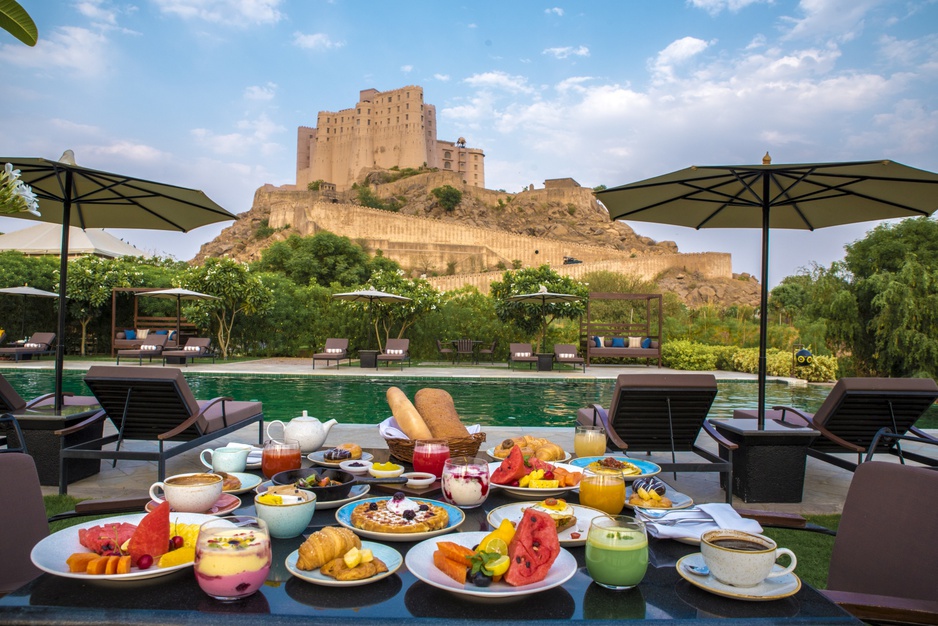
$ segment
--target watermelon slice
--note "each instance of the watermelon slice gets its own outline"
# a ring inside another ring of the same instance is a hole
[[[164,501],[142,519],[138,525],[136,530],[130,539],[128,549],[133,565],[136,565],[141,556],[148,555],[156,561],[167,552],[170,538],[170,506],[168,502]]]
[[[492,473],[491,482],[502,485],[509,485],[518,480],[529,472],[529,468],[525,466],[523,455],[520,446],[515,445],[510,451],[508,456],[504,459],[499,467]]]
[[[551,566],[559,554],[560,548],[555,522],[549,515],[529,508],[524,511],[523,516],[509,545],[510,566],[503,580],[513,586],[529,585],[544,580],[547,576]]]

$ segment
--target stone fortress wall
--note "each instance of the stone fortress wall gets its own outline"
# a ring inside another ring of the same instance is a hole
[[[379,250],[405,268],[428,274],[455,271],[457,275],[437,276],[429,279],[438,289],[449,290],[472,284],[486,294],[491,281],[500,279],[500,274],[494,271],[500,262],[510,269],[517,260],[524,267],[540,266],[546,263],[559,272],[577,278],[591,271],[604,270],[652,279],[664,271],[676,269],[697,273],[704,279],[732,278],[731,254],[725,253],[707,253],[634,256],[629,252],[541,237],[533,237],[473,226],[458,221],[405,215],[345,203],[341,197],[326,197],[321,193],[264,186],[256,191],[254,206],[270,206],[269,226],[276,228],[290,227],[303,235],[312,235],[322,230],[348,237],[373,252]],[[583,194],[592,195],[588,189],[569,187],[526,191],[554,200],[561,198],[577,199]],[[427,188],[451,183],[453,173],[439,172],[432,175]],[[503,192],[485,190],[493,202],[509,196]],[[583,262],[579,264],[564,265],[564,257],[573,257]]]

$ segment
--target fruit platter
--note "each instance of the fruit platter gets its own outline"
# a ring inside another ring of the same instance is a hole
[[[188,513],[170,513],[169,505],[165,503],[150,513],[110,517],[63,529],[43,539],[31,551],[31,560],[36,567],[48,573],[63,577],[96,581],[122,581],[148,579],[165,575],[192,566],[199,524],[216,518],[208,515]]]
[[[504,460],[489,463],[490,486],[501,488],[509,494],[530,499],[538,499],[554,495],[560,495],[577,487],[582,476],[582,468],[563,463],[550,463],[533,456],[525,456],[520,446],[515,446]]]

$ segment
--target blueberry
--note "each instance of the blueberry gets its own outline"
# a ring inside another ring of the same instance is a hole
[[[396,502],[399,501],[403,500],[405,498],[405,494],[402,492],[395,492],[392,497],[392,500]]]
[[[471,580],[474,585],[480,587],[486,587],[490,586],[492,582],[492,578],[486,575],[485,575],[481,570],[472,575]]]
[[[409,520],[413,520],[416,516],[415,512],[409,509],[404,511],[402,515],[405,519]]]
[[[427,511],[429,510],[429,506],[425,504],[421,504],[420,506],[419,504],[419,510],[422,511]]]
[[[378,510],[378,506],[376,502],[371,502],[369,505],[369,510],[374,511]]]

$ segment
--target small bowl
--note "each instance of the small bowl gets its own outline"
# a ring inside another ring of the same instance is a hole
[[[368,469],[370,475],[376,478],[394,478],[402,475],[404,471],[404,467],[396,464],[396,469],[390,470],[382,470],[376,469],[374,465]]]
[[[368,461],[364,461],[360,459],[355,460],[348,460],[342,461],[339,465],[340,469],[355,475],[362,475],[367,474],[373,463]]]
[[[276,505],[268,504],[258,501],[262,494],[257,495],[254,500],[256,515],[267,523],[270,535],[275,538],[293,538],[301,535],[311,522],[315,510],[317,498],[315,494],[309,491],[295,489],[289,486],[270,487],[268,492],[299,496],[305,498],[303,502]]]
[[[408,472],[401,475],[408,479],[407,486],[410,487],[423,487],[431,485],[437,479],[434,474],[423,472]]]

